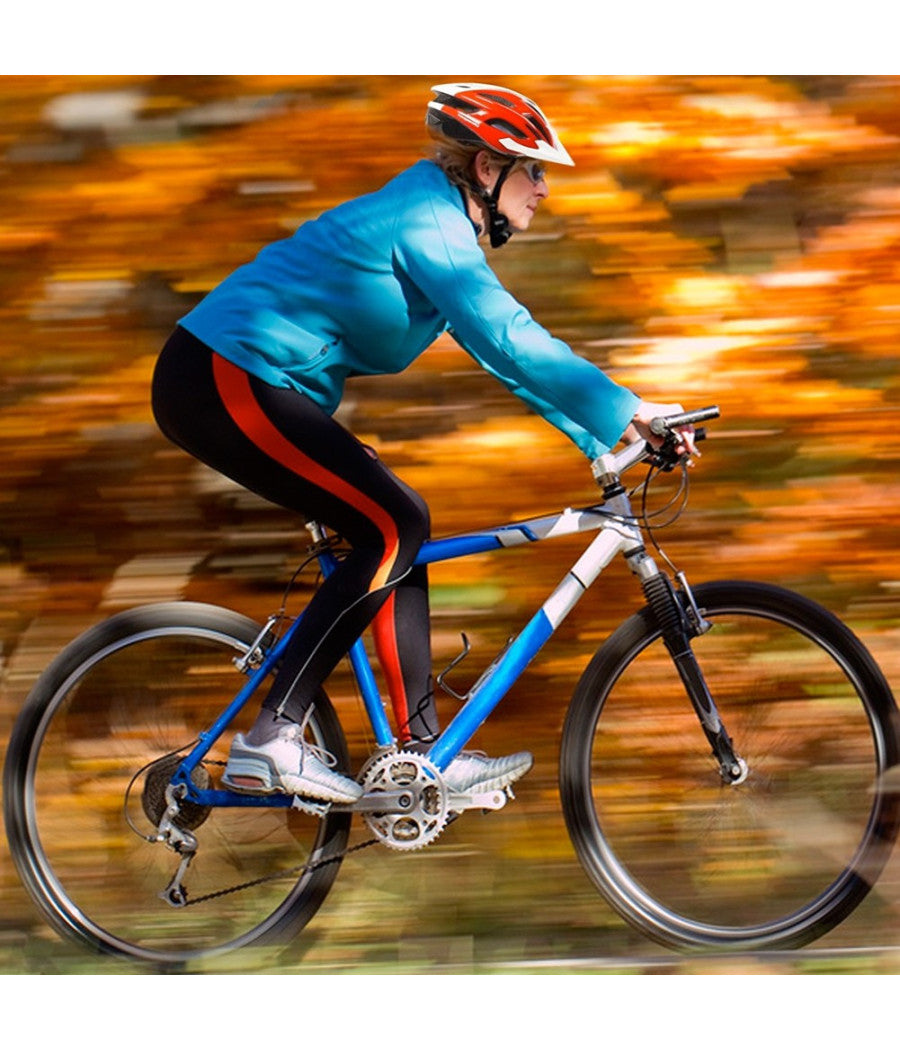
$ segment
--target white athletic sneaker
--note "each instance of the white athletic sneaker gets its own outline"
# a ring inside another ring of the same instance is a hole
[[[444,781],[451,790],[461,793],[477,793],[505,789],[530,770],[533,764],[533,756],[528,751],[492,759],[480,752],[463,751],[450,763],[444,773]]]
[[[221,783],[233,790],[248,794],[264,794],[283,793],[338,803],[352,803],[362,795],[363,789],[358,783],[334,770],[335,758],[328,752],[303,739],[303,728],[299,725],[292,723],[281,726],[276,737],[260,745],[253,745],[241,734],[235,735]]]

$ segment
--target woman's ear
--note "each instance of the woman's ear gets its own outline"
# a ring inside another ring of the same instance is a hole
[[[476,154],[473,161],[473,172],[478,184],[486,189],[490,187],[493,175],[492,170],[492,159],[490,153],[486,150],[479,150]]]

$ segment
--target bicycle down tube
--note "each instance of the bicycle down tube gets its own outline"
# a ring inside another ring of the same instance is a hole
[[[472,737],[587,590],[618,553],[632,550],[642,542],[637,528],[620,522],[613,523],[608,518],[600,524],[600,532],[527,624],[475,686],[465,703],[446,727],[428,753],[428,758],[442,771]],[[534,542],[552,535],[563,535],[562,530],[518,542]]]
[[[442,771],[464,747],[584,594],[618,553],[624,553],[630,562],[643,551],[642,534],[632,520],[630,502],[623,489],[606,500],[603,509],[566,510],[559,514],[502,527],[489,533],[438,540],[424,545],[420,557],[422,564],[479,551],[523,544],[599,528],[600,532],[524,628],[475,685],[464,705],[443,731],[428,753],[428,758]],[[594,466],[598,477],[603,473],[618,480],[618,474],[643,456],[643,442],[602,458]],[[493,546],[482,545],[489,538],[494,538]]]

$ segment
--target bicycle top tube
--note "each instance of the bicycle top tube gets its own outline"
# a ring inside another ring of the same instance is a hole
[[[471,533],[462,534],[426,541],[421,548],[415,560],[415,564],[428,564],[535,542],[576,533],[599,530],[610,518],[600,508],[587,508],[579,509],[567,508],[556,514],[507,524]]]
[[[425,541],[416,558],[416,564],[428,564],[530,543],[579,532],[596,531],[615,522],[614,516],[596,506],[579,509],[568,508],[559,513],[463,534]],[[596,479],[606,476],[617,476],[650,457],[653,451],[644,441],[637,441],[616,452],[611,452],[593,461],[591,468]],[[650,424],[651,431],[660,436],[674,433],[679,428],[719,416],[717,405],[668,417],[657,417]]]

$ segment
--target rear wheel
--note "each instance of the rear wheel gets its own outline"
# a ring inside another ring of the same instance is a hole
[[[768,585],[725,581],[696,587],[695,597],[713,628],[690,643],[725,726],[749,771],[744,782],[726,785],[648,607],[624,623],[598,652],[580,682],[567,717],[562,745],[561,792],[569,833],[587,873],[619,913],[650,937],[675,948],[749,949],[798,947],[832,929],[862,901],[885,864],[898,830],[898,796],[882,790],[883,773],[899,761],[896,706],[887,683],[859,640],[827,611],[800,596]]]
[[[198,851],[183,881],[189,895],[187,907],[174,907],[161,898],[181,859],[162,843],[147,841],[166,807],[165,792],[172,773],[198,733],[208,728],[243,683],[233,659],[246,652],[260,631],[254,622],[221,608],[190,603],[169,603],[122,613],[86,633],[66,648],[36,683],[13,730],[4,773],[4,809],[10,847],[23,882],[54,928],[98,950],[158,963],[181,962],[213,952],[286,940],[302,928],[317,910],[334,881],[349,833],[350,815],[338,814],[321,819],[287,808],[183,806],[175,822],[198,838]],[[349,768],[346,742],[329,700],[322,694],[306,727],[310,740],[334,754],[342,772]],[[197,787],[215,786],[227,756],[229,731],[193,773]],[[294,873],[236,893],[216,894],[280,871]]]

